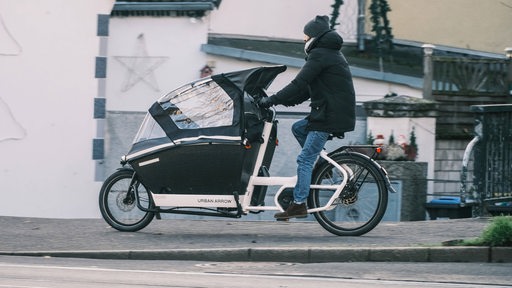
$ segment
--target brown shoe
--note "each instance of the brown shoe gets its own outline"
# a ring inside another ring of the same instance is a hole
[[[281,220],[292,218],[306,218],[308,214],[307,211],[306,205],[305,203],[301,204],[298,204],[292,203],[287,209],[286,211],[277,213],[274,216],[276,219]]]

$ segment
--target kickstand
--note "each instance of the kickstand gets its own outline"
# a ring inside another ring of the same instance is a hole
[[[239,195],[237,191],[234,191],[233,193],[234,197],[237,207],[237,213],[236,217],[239,218],[243,215],[243,212],[242,207],[239,200]]]

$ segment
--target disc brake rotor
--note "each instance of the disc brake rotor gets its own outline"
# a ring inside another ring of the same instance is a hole
[[[133,198],[128,196],[128,191],[120,191],[117,196],[116,201],[117,207],[124,212],[127,212],[132,210],[135,206],[135,202]]]

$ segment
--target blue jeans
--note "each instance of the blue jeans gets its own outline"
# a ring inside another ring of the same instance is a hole
[[[294,203],[299,204],[305,203],[308,197],[310,188],[313,166],[319,155],[326,143],[330,134],[326,132],[318,131],[307,131],[306,128],[308,123],[308,119],[303,119],[296,122],[292,125],[292,132],[302,148],[301,152],[297,158],[297,182],[294,191]]]

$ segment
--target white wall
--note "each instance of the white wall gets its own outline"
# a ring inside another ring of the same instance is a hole
[[[108,56],[109,56],[107,74],[107,110],[114,111],[146,111],[153,102],[167,92],[196,79],[200,76],[200,69],[206,65],[206,55],[200,51],[200,45],[207,42],[208,18],[197,20],[186,17],[112,17],[110,21]],[[159,66],[146,70],[142,67],[135,68],[137,73],[150,72],[149,75],[143,75],[144,80],[138,81],[132,77],[138,77],[120,62],[118,57],[129,57],[138,56],[144,49],[149,57],[161,57],[161,62]],[[134,84],[131,88],[125,84],[130,78]],[[138,37],[143,34],[144,41]]]
[[[333,0],[256,0],[223,0],[219,10],[212,12],[212,16],[210,28],[210,33],[232,34],[239,35],[248,35],[288,39],[303,39],[303,26],[317,15],[331,15]],[[357,31],[357,4],[358,0],[345,0],[340,10],[340,15],[337,22],[341,23],[336,28],[347,42],[355,42]]]
[[[395,39],[403,39],[415,41],[422,43],[428,43],[494,53],[504,56],[504,48],[512,46],[512,1],[508,0],[412,0],[405,1],[400,0],[388,0],[391,10],[388,16]]]
[[[98,216],[97,199],[99,184],[94,182],[94,163],[92,159],[92,140],[94,136],[93,99],[96,94],[95,57],[98,53],[97,14],[109,14],[114,0],[41,0],[37,1],[23,0],[0,0],[0,44],[0,73],[0,180],[2,184],[0,207],[0,215],[50,217],[87,217]]]

